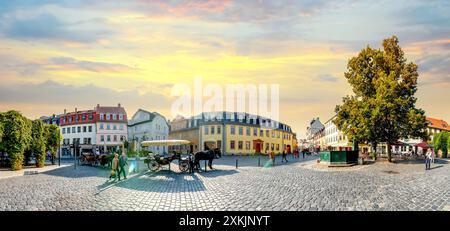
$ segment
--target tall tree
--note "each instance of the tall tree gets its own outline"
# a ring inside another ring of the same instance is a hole
[[[418,76],[417,65],[413,63],[408,63],[400,46],[397,37],[394,36],[383,41],[383,50],[366,47],[356,56],[349,60],[345,76],[352,88],[355,95],[344,97],[342,105],[338,105],[335,110],[337,115],[334,121],[338,128],[344,132],[352,141],[370,143],[375,150],[378,143],[383,142],[387,144],[388,160],[391,161],[391,145],[399,139],[411,137],[427,139],[425,111],[415,108],[416,99],[414,95],[417,90],[417,80]]]
[[[46,148],[46,144],[45,133],[44,124],[41,120],[37,119],[32,121],[32,129],[31,134],[32,138],[31,149],[36,159],[36,166],[39,167],[43,167],[45,163],[46,153],[45,154]]]
[[[60,141],[61,143],[62,136],[58,127],[58,126],[57,126],[53,124],[49,125],[45,125],[46,148],[46,149],[48,152],[49,150],[52,156],[52,164],[54,164],[54,160],[56,157],[58,150],[60,146]]]
[[[3,133],[2,141],[0,147],[3,152],[7,153],[11,160],[10,164],[11,170],[18,170],[22,169],[22,167],[24,156],[24,151],[28,144],[31,140],[31,128],[27,118],[23,117],[19,112],[13,110],[5,113],[1,114],[0,119],[3,126]]]

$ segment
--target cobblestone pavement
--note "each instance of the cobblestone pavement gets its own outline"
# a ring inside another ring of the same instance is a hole
[[[305,160],[288,158],[289,163],[281,163],[279,158],[274,167],[258,167],[258,157],[236,157],[228,156],[214,161],[215,170],[193,174],[179,173],[175,162],[171,167],[173,171],[163,171],[151,173],[145,171],[129,176],[128,180],[116,183],[107,182],[109,170],[85,166],[78,167],[75,171],[73,166],[66,167],[38,174],[0,179],[0,210],[362,210],[450,210],[450,164],[437,160],[430,171],[425,171],[423,162],[409,162],[393,164],[380,162],[373,164],[348,168],[318,168],[316,162],[317,157],[309,156]],[[268,159],[262,157],[259,162],[264,165]],[[238,158],[239,168],[234,167]],[[141,165],[141,171],[147,168]]]

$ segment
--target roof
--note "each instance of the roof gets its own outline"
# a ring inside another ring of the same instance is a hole
[[[445,121],[441,119],[431,118],[432,117],[427,117],[426,119],[429,123],[429,127],[438,129],[443,130],[450,131],[450,125]]]
[[[123,107],[113,106],[98,106],[100,107],[96,107],[96,112],[99,113],[108,114],[106,113],[113,114],[121,114],[126,115],[126,112],[124,108]]]
[[[131,126],[144,123],[151,122],[153,121],[156,116],[159,116],[163,118],[167,125],[169,125],[167,121],[164,116],[157,112],[151,112],[140,108],[133,116],[132,118],[134,118],[139,112],[143,112],[149,115],[149,119],[144,120],[142,121],[134,122],[134,120],[133,119],[129,121],[129,126]]]

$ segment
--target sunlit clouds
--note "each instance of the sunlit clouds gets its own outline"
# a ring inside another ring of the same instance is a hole
[[[360,1],[198,1],[113,1],[57,0],[24,1],[1,1],[0,6],[0,111],[16,109],[31,117],[63,112],[64,108],[90,108],[98,103],[114,105],[122,103],[130,115],[140,108],[159,112],[170,118],[171,88],[176,83],[192,83],[195,77],[201,76],[206,83],[226,84],[231,83],[280,84],[280,118],[302,136],[310,119],[319,116],[323,122],[333,115],[334,106],[340,103],[343,96],[352,92],[343,75],[348,60],[368,44],[379,49],[382,39],[397,34],[408,59],[418,64],[420,72],[418,98],[418,107],[424,108],[429,116],[450,120],[450,108],[447,103],[450,96],[450,15],[450,5],[448,1],[388,1],[384,2]]]

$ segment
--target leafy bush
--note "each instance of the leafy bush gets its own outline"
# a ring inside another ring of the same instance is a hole
[[[12,170],[18,170],[22,169],[23,165],[24,157],[24,152],[31,140],[31,122],[26,118],[22,116],[19,112],[13,110],[8,112],[0,114],[0,120],[3,127],[3,135],[0,146],[2,152],[6,152],[11,159],[10,166]]]
[[[151,153],[153,152],[146,150],[144,150],[144,149],[139,152],[139,157],[146,157]]]
[[[32,129],[31,134],[32,138],[31,149],[36,159],[36,167],[43,167],[45,164],[46,152],[45,154],[46,148],[46,142],[44,130],[44,124],[41,120],[37,119],[32,121]]]
[[[129,151],[128,150],[127,155],[129,158],[137,157],[139,154],[138,152],[133,151]]]
[[[440,149],[442,152],[442,157],[446,159],[447,155],[450,145],[449,146],[450,134],[449,132],[442,132],[437,134],[433,137],[433,146],[436,152],[438,152]]]

